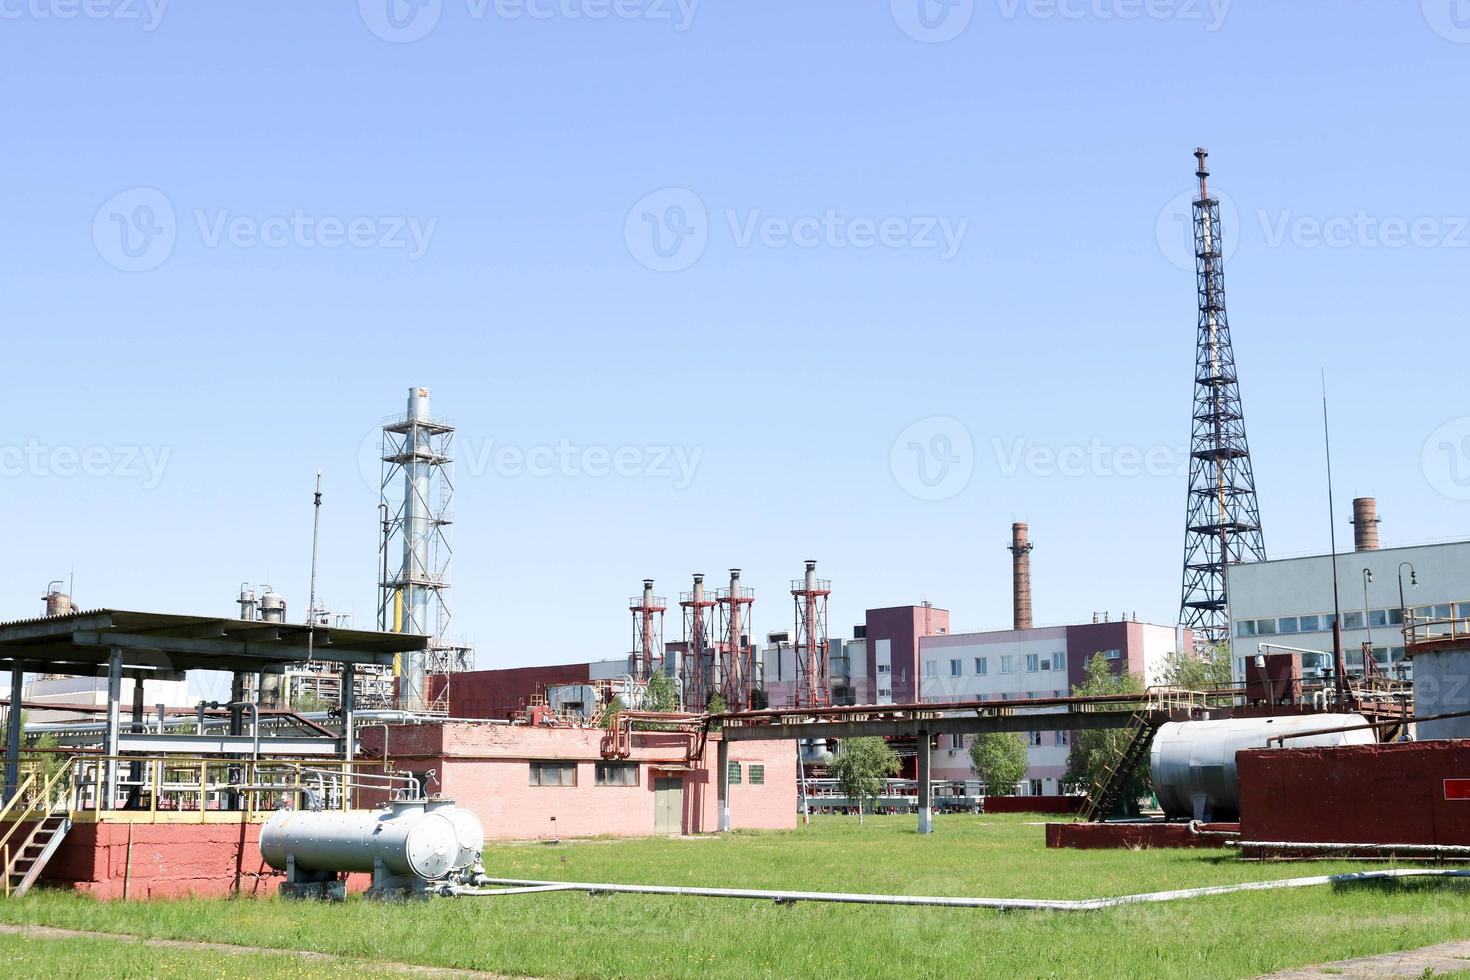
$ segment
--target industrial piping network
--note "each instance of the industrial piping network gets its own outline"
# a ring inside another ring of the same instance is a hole
[[[438,894],[460,897],[492,897],[555,891],[585,891],[590,894],[603,893],[649,894],[688,897],[771,900],[779,904],[812,901],[853,904],[926,906],[1069,912],[1099,911],[1126,905],[1169,902],[1249,891],[1260,891],[1344,884],[1414,877],[1435,878],[1470,878],[1470,871],[1435,869],[1396,869],[1315,876],[1135,894],[1106,898],[1069,900],[894,895],[637,885],[516,879],[480,878],[479,883],[510,887],[485,889],[444,884]]]

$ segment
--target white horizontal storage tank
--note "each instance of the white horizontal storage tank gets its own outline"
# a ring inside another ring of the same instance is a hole
[[[1345,732],[1329,730],[1369,724],[1360,714],[1344,713],[1263,717],[1165,723],[1156,734],[1151,749],[1152,783],[1157,800],[1168,817],[1233,821],[1240,815],[1235,753],[1243,749],[1267,748],[1269,740],[1284,735],[1300,736],[1287,739],[1286,747],[1299,748],[1374,743],[1372,730],[1365,728]]]
[[[374,889],[386,886],[392,878],[396,887],[444,879],[464,858],[460,832],[451,818],[441,813],[425,812],[425,801],[395,802],[387,809],[375,812],[281,811],[273,815],[261,829],[260,848],[264,860],[275,869],[288,871],[288,863],[294,862],[295,870],[315,873],[360,872],[374,873]]]

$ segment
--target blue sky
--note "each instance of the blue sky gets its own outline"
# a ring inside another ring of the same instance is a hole
[[[672,598],[693,573],[744,567],[760,632],[790,625],[788,583],[810,556],[833,581],[833,632],[845,635],[866,607],[930,600],[953,611],[956,630],[1009,622],[1008,523],[1031,521],[1037,623],[1088,620],[1097,609],[1171,623],[1177,612],[1195,323],[1193,279],[1173,217],[1192,186],[1193,146],[1206,144],[1226,206],[1227,289],[1269,553],[1281,556],[1326,548],[1318,375],[1325,366],[1333,395],[1340,542],[1355,493],[1379,496],[1385,543],[1465,537],[1470,508],[1470,409],[1463,396],[1469,199],[1466,184],[1470,11],[1455,3],[1006,0],[847,3],[609,0],[250,2],[0,0],[0,69],[9,97],[0,151],[0,316],[9,358],[0,425],[0,482],[8,515],[0,616],[33,615],[47,580],[74,575],[82,604],[227,614],[240,581],[269,582],[305,610],[314,471],[324,470],[321,594],[367,626],[374,610],[376,491],[360,474],[364,442],[418,384],[461,429],[454,568],[456,627],[487,667],[618,655],[632,639],[625,601],[648,575]]]

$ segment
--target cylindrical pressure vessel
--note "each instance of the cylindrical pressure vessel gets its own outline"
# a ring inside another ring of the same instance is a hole
[[[480,820],[470,811],[457,807],[452,799],[429,800],[425,807],[428,813],[444,816],[454,825],[459,849],[451,870],[460,871],[472,868],[479,864],[485,840],[484,828]]]
[[[1240,814],[1235,753],[1242,749],[1268,748],[1268,740],[1281,735],[1300,736],[1286,739],[1286,748],[1320,747],[1370,743],[1375,740],[1371,729],[1363,728],[1352,731],[1327,731],[1368,724],[1360,714],[1344,713],[1177,722],[1165,723],[1154,737],[1151,752],[1152,782],[1157,800],[1167,816],[1183,818],[1202,817],[1214,820],[1233,820]]]
[[[392,875],[409,876],[431,881],[441,879],[453,871],[461,852],[460,836],[452,819],[440,813],[426,813],[424,801],[396,802],[384,810],[373,812],[281,811],[273,815],[262,828],[260,839],[261,856],[273,869],[286,870],[288,856],[294,856],[297,868],[320,872],[373,872],[376,860]]]

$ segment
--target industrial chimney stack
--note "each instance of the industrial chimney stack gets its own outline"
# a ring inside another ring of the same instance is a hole
[[[1379,550],[1379,543],[1378,526],[1380,520],[1377,515],[1375,497],[1362,497],[1353,499],[1353,517],[1352,522],[1355,532],[1355,551]]]
[[[1029,556],[1033,546],[1029,541],[1029,529],[1026,523],[1018,522],[1012,524],[1012,544],[1008,547],[1013,555],[1013,628],[1017,630],[1031,629],[1033,625],[1031,589],[1030,564]]]

